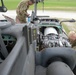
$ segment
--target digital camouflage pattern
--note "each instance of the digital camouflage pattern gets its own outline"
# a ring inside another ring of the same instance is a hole
[[[72,44],[72,48],[76,50],[76,39],[75,41],[70,44]]]
[[[70,31],[68,35],[70,43],[71,43],[72,47],[72,48],[76,50],[76,32],[74,31]]]
[[[26,21],[27,13],[28,15],[27,11],[29,7],[28,3],[26,3],[30,0],[22,0],[18,5],[16,11],[17,14],[16,18],[18,18],[20,22],[21,23],[25,23]]]

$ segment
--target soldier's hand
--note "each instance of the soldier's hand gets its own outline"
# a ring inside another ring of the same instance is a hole
[[[28,18],[30,14],[26,14],[26,15]]]

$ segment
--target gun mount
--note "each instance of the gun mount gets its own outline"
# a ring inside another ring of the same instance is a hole
[[[35,0],[34,9],[34,11],[32,11],[31,18],[31,22],[37,21],[38,20],[37,13],[37,4],[40,2],[42,2],[44,6],[44,0]]]

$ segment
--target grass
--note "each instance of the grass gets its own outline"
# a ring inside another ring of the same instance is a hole
[[[44,9],[47,10],[69,10],[76,11],[76,0],[44,0]],[[21,0],[4,0],[5,6],[10,10],[15,10],[18,4]],[[42,3],[39,3],[38,5],[38,9],[42,9]],[[33,9],[34,6],[30,6],[30,9]]]
[[[4,0],[4,3],[8,10],[15,10],[18,4],[21,0]]]
[[[67,25],[64,24],[62,25],[66,33],[68,34],[70,31],[67,26]]]
[[[72,23],[68,23],[71,25],[67,26],[67,23],[63,23],[62,25],[67,34],[71,31],[75,31],[76,33],[76,22]]]

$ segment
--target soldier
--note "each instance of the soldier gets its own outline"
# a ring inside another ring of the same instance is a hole
[[[74,31],[70,31],[68,35],[71,45],[72,43],[72,49],[73,47],[76,51],[76,32]]]
[[[17,14],[16,18],[16,22],[19,23],[26,23],[26,17],[30,16],[29,15],[27,12],[28,9],[30,5],[34,4],[34,0],[22,0],[18,5],[16,11]]]

